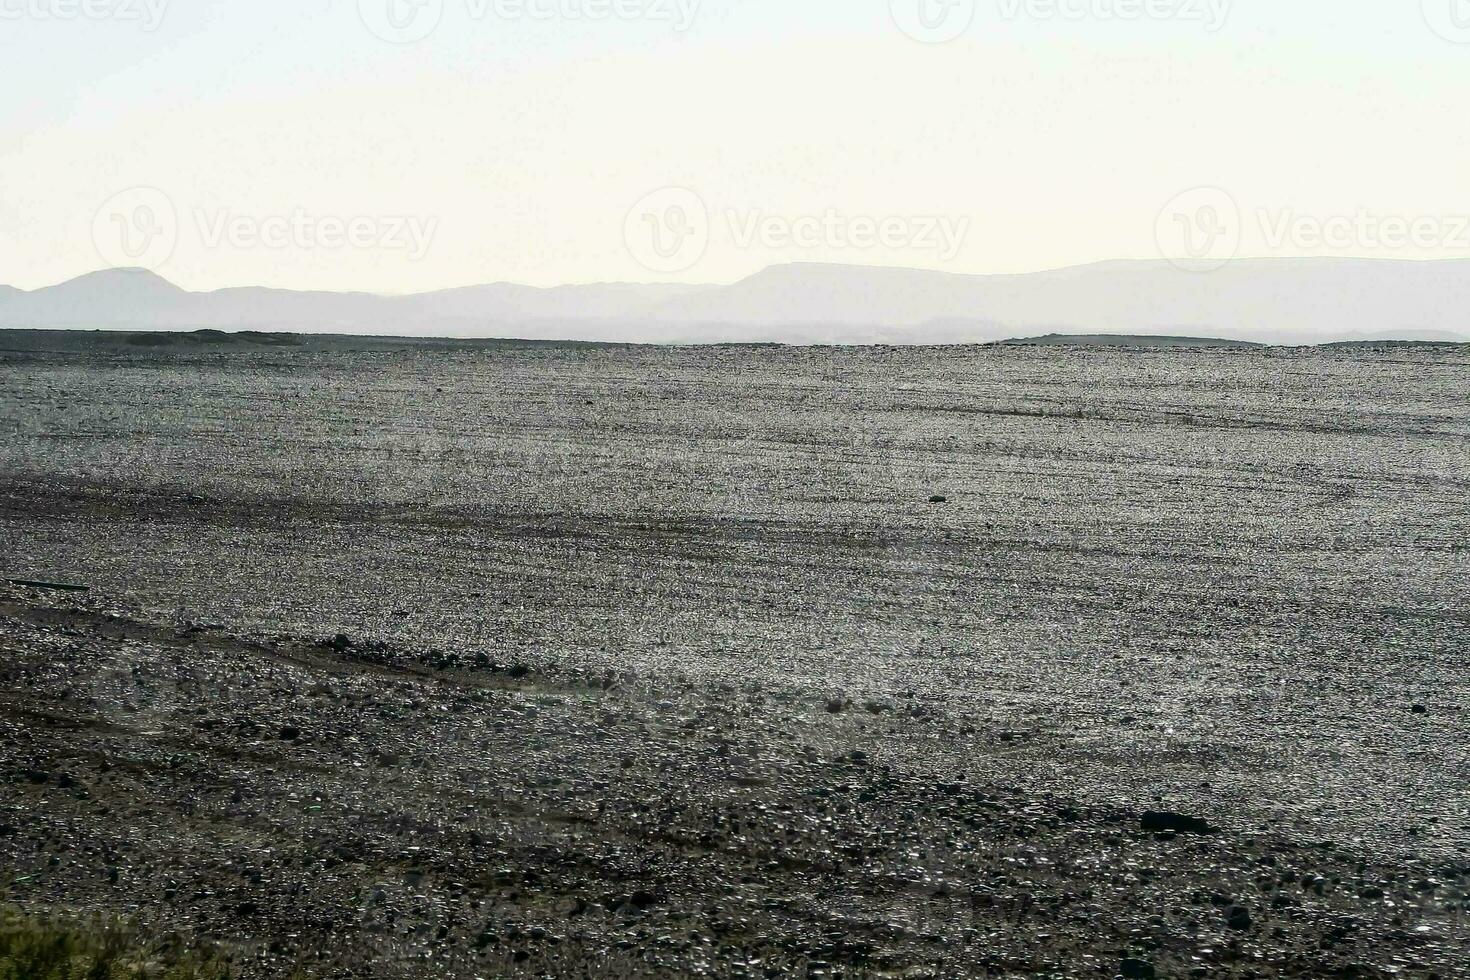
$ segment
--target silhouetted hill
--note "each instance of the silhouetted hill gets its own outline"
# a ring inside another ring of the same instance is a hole
[[[509,338],[647,343],[963,344],[1057,335],[1074,338],[1143,337],[1272,344],[1403,341],[1456,342],[1470,339],[1470,261],[1415,262],[1350,259],[1240,260],[1212,273],[1190,273],[1163,262],[1112,262],[1024,275],[973,276],[909,269],[800,264],[773,267],[734,284],[722,286],[599,284],[542,288],[500,283],[405,296],[297,291],[250,287],[191,293],[146,270],[109,269],[36,291],[0,290],[0,327],[242,331]]]

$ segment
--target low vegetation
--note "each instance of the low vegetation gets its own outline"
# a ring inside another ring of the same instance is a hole
[[[0,911],[0,980],[228,980],[231,974],[227,966],[215,956],[203,955],[180,948],[177,943],[151,941],[122,921],[102,918],[80,921],[48,919],[8,910]]]

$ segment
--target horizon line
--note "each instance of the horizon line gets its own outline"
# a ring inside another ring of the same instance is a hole
[[[777,269],[810,268],[919,273],[968,279],[1022,278],[1115,265],[1159,266],[1204,277],[1238,264],[1265,263],[1295,264],[1316,262],[1413,265],[1470,263],[1470,256],[1421,258],[1366,256],[1312,255],[1308,256],[1243,256],[1234,258],[1215,270],[1191,271],[1178,264],[1188,259],[1154,258],[1112,258],[1020,272],[961,272],[927,267],[833,262],[799,261],[772,263],[744,276],[725,282],[694,282],[603,279],[561,283],[545,286],[510,280],[490,280],[465,283],[410,292],[379,292],[363,289],[339,289],[312,287],[276,286],[251,283],[220,286],[206,289],[192,289],[181,285],[158,270],[135,266],[100,267],[48,284],[29,289],[0,282],[0,288],[26,294],[33,294],[110,273],[146,274],[189,294],[204,295],[231,290],[254,289],[294,293],[322,293],[345,296],[358,295],[389,299],[417,297],[458,290],[499,286],[529,289],[546,292],[562,289],[606,287],[625,287],[715,289],[736,285]]]
[[[918,343],[897,343],[889,341],[819,343],[765,340],[647,341],[472,335],[320,332],[247,328],[230,329],[206,327],[193,329],[129,327],[22,327],[0,326],[0,336],[11,334],[104,334],[132,338],[140,335],[187,337],[202,335],[274,337],[287,337],[303,341],[340,339],[367,341],[389,341],[413,344],[443,343],[456,344],[517,344],[549,346],[669,348],[729,348],[734,347],[812,349],[947,349],[1020,346],[1143,348],[1153,346],[1202,351],[1237,350],[1306,350],[1322,348],[1388,346],[1405,347],[1470,347],[1470,340],[1389,338],[1324,340],[1310,343],[1282,343],[1171,333],[1069,332],[1026,333],[995,340]],[[1176,343],[1152,345],[1124,343],[1130,341],[1173,341]]]

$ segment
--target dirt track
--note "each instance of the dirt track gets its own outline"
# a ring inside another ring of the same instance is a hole
[[[840,971],[1114,976],[1130,956],[1166,975],[1463,975],[1465,911],[1470,540],[1470,357],[1457,351],[689,350],[536,347],[346,350],[321,342],[298,350],[108,350],[0,355],[0,545],[6,577],[84,582],[86,597],[13,589],[4,596],[0,664],[7,674],[3,851],[18,868],[9,896],[18,904],[151,909],[166,923],[238,939],[281,966],[318,947],[335,957],[369,940],[376,974],[434,973],[691,971],[777,973],[818,960]],[[1144,830],[1145,810],[1206,819],[1219,833],[1168,837]]]

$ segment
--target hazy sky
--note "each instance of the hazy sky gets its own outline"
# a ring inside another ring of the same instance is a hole
[[[133,256],[189,289],[241,284],[404,292],[501,279],[542,284],[609,280],[732,281],[775,262],[818,261],[917,266],[964,272],[1015,272],[1100,260],[1228,248],[1231,254],[1470,257],[1470,0],[1234,0],[352,0],[0,0],[0,281],[32,289]]]

